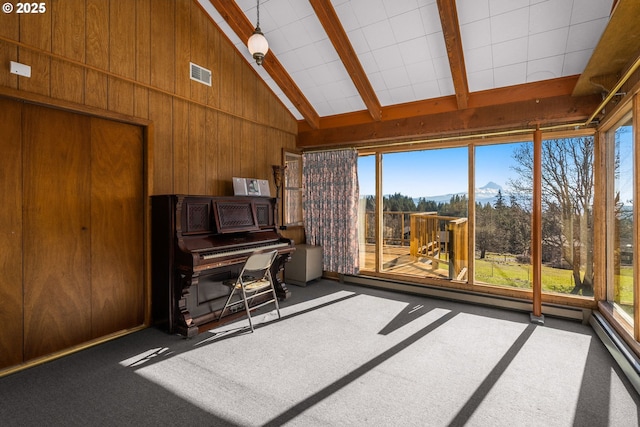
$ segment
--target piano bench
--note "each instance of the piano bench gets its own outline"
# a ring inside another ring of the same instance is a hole
[[[301,286],[305,286],[310,281],[322,277],[323,271],[323,264],[322,247],[303,244],[295,245],[295,251],[292,253],[290,262],[286,263],[284,272],[285,282]]]

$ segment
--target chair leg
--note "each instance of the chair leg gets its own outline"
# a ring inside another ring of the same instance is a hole
[[[236,289],[236,285],[234,283],[234,285],[229,296],[226,301],[225,304],[222,309],[218,318],[218,321],[220,321],[223,315],[225,310],[227,309],[232,298],[234,294]]]
[[[252,320],[250,312],[249,305],[246,293],[244,286],[244,284],[242,284],[242,291],[245,308],[247,316],[249,323],[250,329],[253,334],[254,330],[254,329]]]

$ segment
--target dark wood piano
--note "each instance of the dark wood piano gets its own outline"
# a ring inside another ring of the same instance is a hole
[[[179,195],[152,195],[152,315],[154,324],[164,328],[170,333],[176,333],[189,337],[196,336],[199,327],[216,320],[231,289],[222,282],[236,276],[250,254],[257,250],[278,249],[278,255],[271,272],[275,282],[277,297],[282,300],[289,297],[290,292],[280,279],[284,264],[290,260],[294,247],[293,241],[281,236],[274,220],[275,199],[262,197],[222,197]]]

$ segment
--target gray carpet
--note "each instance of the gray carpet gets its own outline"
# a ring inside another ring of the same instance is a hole
[[[283,319],[278,320],[270,305],[257,315],[256,333],[247,333],[245,320],[223,326],[188,340],[151,328],[0,379],[0,425],[9,426],[137,425],[258,426],[266,425],[327,426],[637,426],[640,419],[640,399],[588,325],[547,317],[544,327],[531,324],[528,313],[519,313],[359,287],[324,280],[311,283],[306,288],[291,286],[292,297],[282,304]]]

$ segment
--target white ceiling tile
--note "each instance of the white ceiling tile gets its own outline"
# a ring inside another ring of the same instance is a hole
[[[298,56],[297,50],[291,50],[278,55],[278,58],[281,63],[287,70],[291,74],[292,74],[305,69],[305,65]]]
[[[530,11],[529,31],[532,34],[548,31],[568,26],[570,23],[573,0],[547,0],[547,1],[531,6]]]
[[[485,46],[475,49],[471,49],[465,50],[464,56],[465,58],[465,63],[467,72],[471,73],[488,69],[493,68],[493,61],[492,50],[491,46]]]
[[[392,105],[394,103],[389,91],[385,89],[384,90],[376,91],[377,96],[381,105],[384,106]]]
[[[309,75],[313,80],[316,85],[321,86],[330,83],[330,82],[345,77],[338,69],[344,67],[340,64],[336,62],[333,63],[325,64],[311,68],[307,70]]]
[[[313,45],[297,48],[295,51],[300,62],[300,66],[305,69],[309,69],[318,66],[322,65],[324,62],[322,57],[313,49]]]
[[[409,78],[406,71],[404,67],[397,67],[395,68],[381,71],[382,77],[385,82],[385,86],[390,90],[396,89],[405,86],[409,86],[410,84]]]
[[[396,42],[402,42],[416,38],[424,35],[425,33],[423,28],[421,16],[415,12],[409,12],[390,18],[390,22],[395,39]]]
[[[277,54],[287,52],[293,49],[293,47],[290,42],[290,39],[281,29],[277,28],[270,31],[264,31],[264,34],[269,44],[269,49]]]
[[[398,44],[398,48],[402,57],[403,63],[407,65],[425,61],[431,61],[431,56],[428,43],[426,36],[421,37],[417,38]]]
[[[485,46],[489,46],[491,43],[491,23],[490,19],[482,19],[484,20],[475,21],[468,24],[462,25],[460,29],[463,47],[465,49],[474,49]]]
[[[481,91],[484,90],[491,89],[495,87],[493,77],[493,70],[489,69],[473,73],[468,73],[468,85],[471,92]]]
[[[367,52],[358,56],[358,58],[362,66],[366,73],[370,74],[374,73],[379,72],[378,65],[372,52]]]
[[[292,0],[288,0],[290,8],[295,11],[296,16],[300,18],[310,16],[315,14],[314,10],[310,3],[307,1]]]
[[[433,81],[437,80],[437,78],[433,65],[431,61],[425,62],[411,64],[406,66],[406,70],[409,80],[412,84],[416,84],[423,83],[429,81]]]
[[[356,14],[350,1],[344,2],[336,6],[336,1],[332,0],[335,10],[346,33],[348,33],[361,27]]]
[[[398,67],[403,65],[402,57],[398,48],[397,45],[393,45],[378,50],[372,51],[372,53],[380,70],[386,70]]]
[[[580,74],[584,71],[592,54],[593,48],[585,50],[567,53],[564,58],[564,61],[562,73],[563,76],[568,76]]]
[[[352,0],[351,2],[355,13],[361,26],[367,26],[387,19],[386,12],[382,0]]]
[[[420,6],[420,14],[422,18],[425,34],[432,34],[442,32],[442,28],[441,23],[439,16],[439,11],[435,2],[431,4]]]
[[[386,13],[388,17],[394,17],[394,16],[418,9],[419,5],[417,0],[395,0],[391,1],[385,1],[384,6]]]
[[[457,0],[457,6],[458,18],[460,25],[466,24],[483,19],[489,18],[489,0]]]
[[[529,0],[490,0],[490,12],[491,16],[493,16],[509,12],[518,9],[525,8],[529,6]]]
[[[302,18],[300,21],[313,42],[328,38],[328,37],[322,25],[315,14]]]
[[[517,63],[522,63],[526,62],[528,57],[527,53],[528,47],[528,38],[524,38],[516,39],[497,44],[494,44],[492,48],[493,62],[493,67],[500,67]]]
[[[366,106],[362,100],[362,99],[359,95],[357,96],[346,97],[350,107],[348,111],[355,111],[362,110],[366,109]]]
[[[446,96],[451,95],[455,93],[455,91],[452,78],[448,77],[449,78],[438,79],[438,83],[440,90],[441,96]]]
[[[447,52],[443,34],[441,31],[440,33],[436,33],[428,35],[427,38],[432,58],[447,58]]]
[[[442,57],[438,58],[434,58],[433,63],[434,68],[436,73],[436,77],[439,79],[447,78],[451,78],[451,71],[448,59],[447,57]]]
[[[378,71],[379,72],[370,73],[368,74],[369,80],[372,86],[376,92],[381,92],[385,90],[387,90],[386,85],[383,78],[381,73]]]
[[[573,25],[569,28],[569,32],[566,49],[567,52],[579,51],[582,50],[595,48],[606,25],[609,19],[603,18],[596,20],[590,21],[579,24]]]
[[[559,55],[564,53],[566,47],[569,28],[562,28],[560,29],[554,30],[530,36],[528,42],[528,56],[529,60],[535,60],[547,57]]]
[[[261,4],[260,11],[260,26],[267,28],[278,28],[283,27],[299,19],[294,9],[290,7],[289,0],[270,0],[269,2]],[[252,23],[256,23],[256,6],[254,2],[252,9],[245,12]]]
[[[494,71],[494,83],[495,87],[503,87],[517,85],[526,81],[527,73],[527,63],[519,63],[495,68]]]
[[[320,57],[326,63],[334,62],[339,60],[339,56],[336,51],[329,39],[325,39],[314,43],[313,48]]]
[[[306,30],[305,24],[301,21],[295,21],[281,28],[284,34],[289,35],[287,38],[292,49],[303,47],[308,45],[315,41]],[[295,37],[291,36],[295,34]]]
[[[392,90],[391,94],[392,100],[394,104],[397,104],[416,101],[416,98],[412,86],[404,86],[396,88],[393,92]]]
[[[359,55],[363,53],[368,52],[371,50],[364,34],[361,29],[358,28],[348,33],[348,37],[351,44],[355,52]]]
[[[573,5],[571,24],[576,24],[602,18],[606,18],[609,19],[611,10],[612,8],[613,0],[583,0],[581,1],[575,1]]]
[[[528,62],[527,67],[527,72],[526,81],[529,82],[539,81],[549,79],[562,77],[562,72],[564,59],[564,55],[556,55],[558,56],[549,57]]]
[[[338,99],[351,96],[356,96],[358,93],[352,81],[347,77],[346,79],[333,81],[328,84],[321,86],[324,93],[324,95],[327,100]]]
[[[415,95],[417,99],[428,99],[435,98],[441,96],[440,89],[437,80],[431,80],[413,84],[413,90]]]
[[[389,22],[385,20],[380,22],[363,27],[362,31],[371,50],[374,50],[394,44],[395,40],[391,26]]]
[[[491,41],[494,43],[498,43],[518,38],[529,36],[529,8],[522,8],[516,10],[491,17]]]

